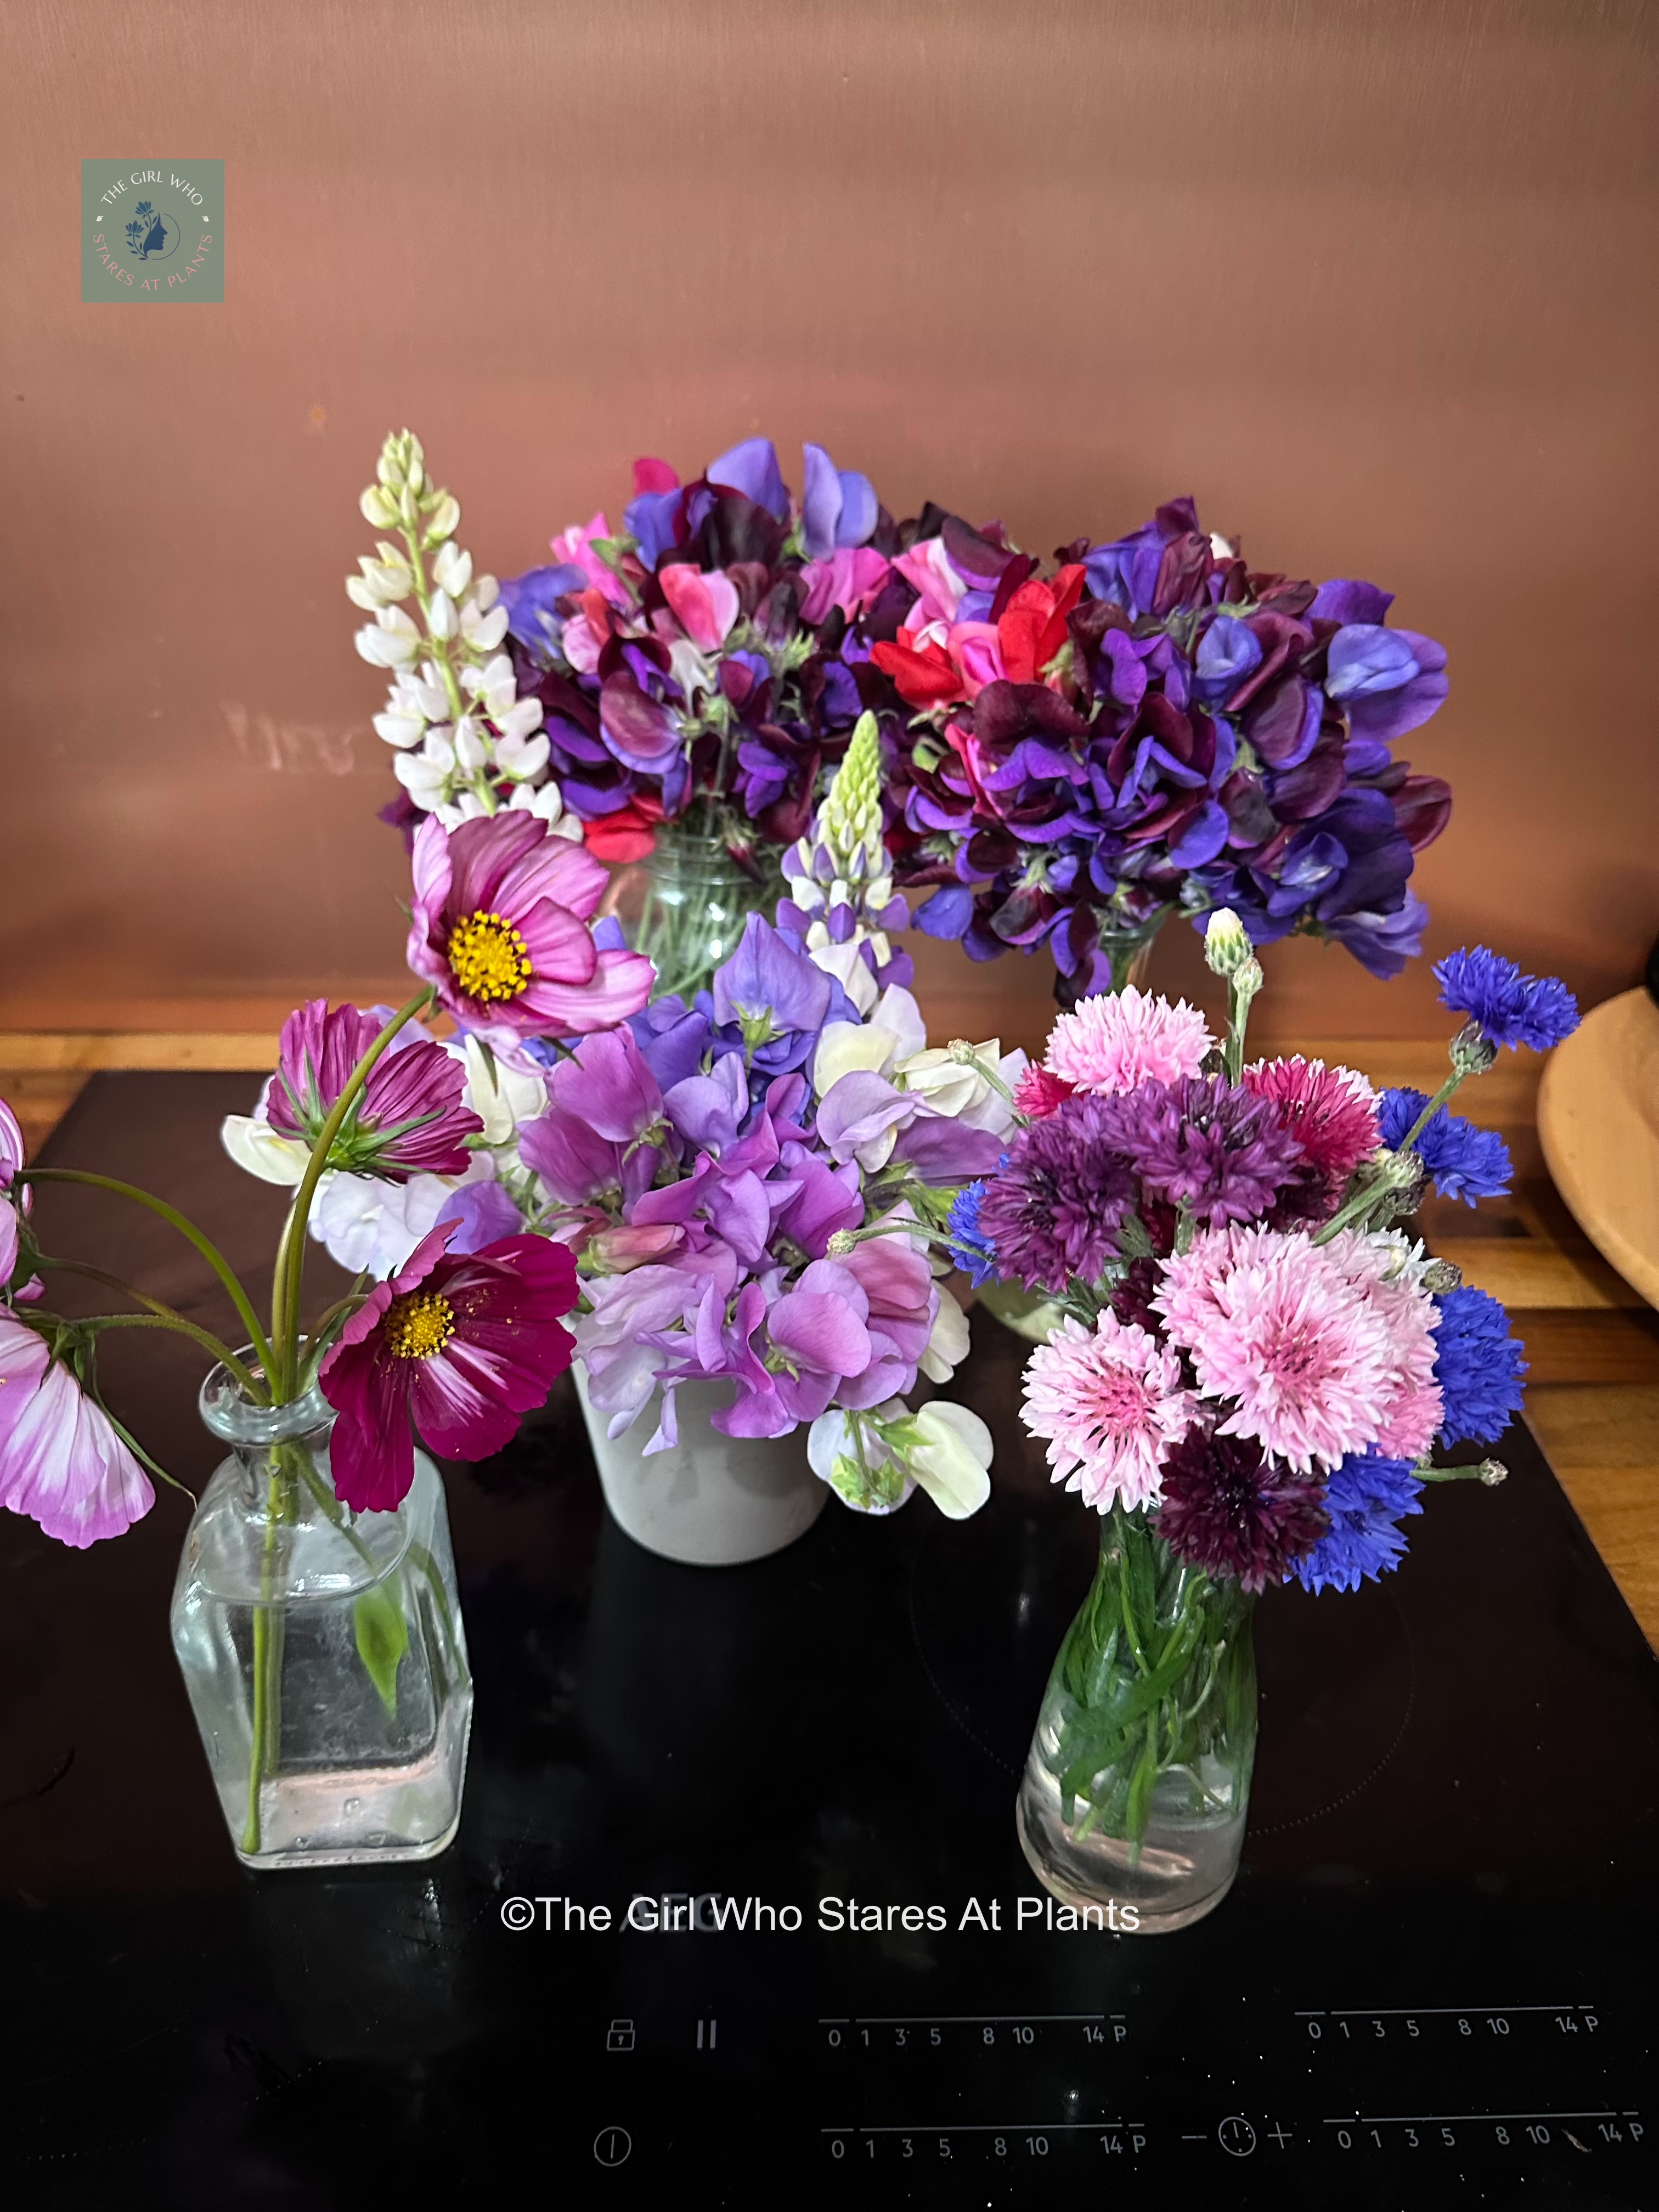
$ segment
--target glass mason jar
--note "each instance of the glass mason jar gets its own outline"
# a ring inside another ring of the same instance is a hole
[[[621,920],[629,946],[651,958],[658,971],[653,1000],[676,994],[689,1003],[735,949],[751,911],[770,919],[785,887],[775,854],[757,848],[750,857],[736,856],[722,835],[678,824],[659,826],[653,851],[615,870],[604,910]]]
[[[1025,1856],[1048,1891],[1073,1909],[1096,1908],[1085,1923],[1153,1934],[1182,1928],[1214,1909],[1233,1882],[1242,1847],[1256,1735],[1256,1684],[1252,1637],[1254,1598],[1179,1561],[1140,1513],[1119,1510],[1103,1519],[1101,1559],[1093,1585],[1056,1656],[1017,1801],[1017,1824]]]
[[[416,1449],[413,1486],[394,1511],[354,1513],[335,1497],[327,1451],[334,1412],[315,1387],[294,1403],[273,1408],[252,1405],[222,1365],[203,1384],[199,1407],[207,1428],[232,1448],[208,1484],[187,1532],[171,1607],[172,1636],[234,1845],[243,1863],[258,1868],[380,1863],[432,1857],[452,1841],[459,1820],[473,1699],[442,1486],[430,1458]]]

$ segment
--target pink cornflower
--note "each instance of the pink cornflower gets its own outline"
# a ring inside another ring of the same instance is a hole
[[[1443,1419],[1443,1397],[1434,1376],[1437,1352],[1433,1333],[1438,1324],[1439,1310],[1419,1282],[1420,1255],[1397,1230],[1368,1236],[1345,1230],[1323,1249],[1364,1297],[1387,1334],[1388,1358],[1379,1408],[1376,1447],[1383,1456],[1413,1462],[1426,1455]]]
[[[1243,1086],[1277,1106],[1284,1124],[1300,1142],[1308,1166],[1339,1185],[1376,1151],[1380,1142],[1377,1095],[1364,1077],[1353,1069],[1297,1056],[1256,1062],[1243,1069]]]
[[[1236,1225],[1199,1234],[1188,1252],[1166,1261],[1164,1286],[1151,1303],[1163,1316],[1170,1339],[1189,1352],[1202,1396],[1237,1401],[1218,1426],[1219,1433],[1254,1437],[1298,1474],[1333,1465],[1375,1442],[1389,1393],[1394,1350],[1383,1316],[1335,1259],[1304,1234]]]
[[[1044,1066],[1079,1090],[1099,1093],[1128,1092],[1150,1078],[1167,1082],[1197,1075],[1214,1041],[1200,1013],[1183,1000],[1174,1003],[1130,987],[1117,994],[1102,994],[1085,1000],[1058,1018],[1049,1036]]]
[[[149,1480],[100,1407],[85,1395],[66,1367],[52,1360],[40,1334],[0,1314],[0,1507],[35,1519],[46,1534],[76,1549],[123,1533],[152,1508],[155,1496]]]
[[[1027,1066],[1015,1087],[1012,1103],[1016,1111],[1032,1120],[1047,1119],[1067,1097],[1073,1095],[1076,1085],[1041,1066],[1034,1064]]]
[[[1052,1477],[1103,1513],[1117,1502],[1134,1508],[1157,1500],[1161,1461],[1191,1425],[1197,1407],[1192,1393],[1182,1386],[1181,1364],[1176,1353],[1139,1326],[1125,1325],[1109,1311],[1100,1314],[1092,1333],[1068,1316],[1057,1334],[1034,1352],[1026,1368],[1024,1419],[1033,1434],[1048,1438]]]

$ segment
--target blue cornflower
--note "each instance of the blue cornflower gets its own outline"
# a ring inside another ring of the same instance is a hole
[[[1471,1206],[1478,1198],[1500,1196],[1509,1190],[1512,1176],[1510,1156],[1502,1137],[1442,1108],[1421,1130],[1412,1146],[1443,1198],[1461,1199]],[[1395,1151],[1429,1103],[1425,1094],[1411,1087],[1385,1088],[1379,1095],[1379,1130],[1382,1144]]]
[[[1422,1511],[1419,1498],[1423,1486],[1413,1472],[1413,1462],[1364,1454],[1350,1454],[1328,1476],[1324,1502],[1330,1524],[1327,1534],[1307,1553],[1291,1563],[1291,1572],[1309,1591],[1357,1589],[1362,1577],[1374,1580],[1396,1567],[1407,1543],[1397,1522],[1405,1516]]]
[[[949,1254],[957,1265],[968,1273],[975,1289],[998,1276],[994,1252],[979,1230],[979,1206],[988,1184],[981,1179],[963,1187],[954,1198],[946,1224],[953,1241]]]
[[[1468,1017],[1493,1046],[1526,1046],[1540,1051],[1553,1048],[1579,1025],[1577,1000],[1557,978],[1527,976],[1511,962],[1481,946],[1455,951],[1434,968],[1443,1005]]]
[[[1497,1441],[1520,1410],[1523,1395],[1521,1377],[1526,1371],[1522,1345],[1510,1335],[1508,1314],[1499,1302],[1478,1288],[1465,1285],[1436,1298],[1441,1315],[1436,1333],[1435,1379],[1441,1388],[1444,1408],[1439,1441],[1449,1445],[1468,1438],[1489,1443]]]

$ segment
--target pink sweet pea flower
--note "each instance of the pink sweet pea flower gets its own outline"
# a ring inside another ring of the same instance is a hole
[[[425,1443],[442,1455],[477,1461],[501,1449],[516,1431],[521,1414],[544,1404],[551,1383],[570,1364],[576,1345],[558,1319],[572,1309],[578,1295],[574,1261],[565,1246],[532,1236],[509,1237],[467,1256],[446,1251],[454,1229],[446,1223],[424,1237],[402,1269],[372,1293],[320,1364],[319,1383],[337,1415],[330,1447],[336,1494],[354,1510],[391,1510],[402,1501],[414,1478],[411,1421]]]
[[[76,1549],[120,1534],[150,1510],[155,1496],[148,1478],[100,1407],[83,1394],[68,1370],[52,1360],[40,1335],[0,1314],[0,1506],[36,1520],[46,1534]]]
[[[878,599],[891,571],[891,563],[870,546],[837,549],[826,558],[808,562],[800,573],[803,594],[800,609],[802,621],[813,628],[823,623],[832,607],[838,607],[851,619],[867,611]]]
[[[592,539],[609,540],[612,534],[604,511],[597,512],[586,526],[574,525],[551,538],[549,543],[556,562],[577,566],[594,587],[613,605],[624,610],[632,605],[629,590],[618,576],[590,549]]]
[[[951,623],[967,586],[949,560],[941,537],[919,542],[897,557],[893,565],[920,593],[920,601],[907,617],[907,626],[916,629],[934,620]]]
[[[702,572],[687,562],[665,562],[658,569],[658,579],[668,604],[687,637],[702,652],[714,652],[722,644],[737,617],[739,603],[736,587],[722,571]]]
[[[436,985],[440,999],[458,1020],[504,1054],[512,1054],[526,1036],[583,1035],[612,1028],[646,1005],[655,975],[647,958],[620,950],[597,950],[587,926],[609,881],[605,867],[581,847],[551,835],[538,815],[509,811],[465,822],[452,833],[429,815],[416,835],[413,854],[414,900],[407,957],[413,972]]]
[[[970,702],[987,684],[1007,678],[998,626],[988,623],[970,622],[952,624],[947,634],[945,650],[960,678],[962,689]]]

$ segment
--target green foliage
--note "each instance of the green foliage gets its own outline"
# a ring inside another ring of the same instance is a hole
[[[396,1715],[397,1677],[401,1661],[408,1649],[408,1631],[395,1577],[390,1586],[383,1583],[362,1593],[355,1602],[353,1611],[355,1634],[357,1651],[390,1717]]]

